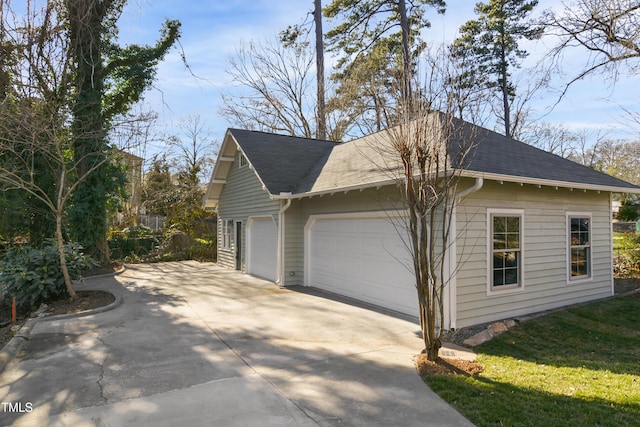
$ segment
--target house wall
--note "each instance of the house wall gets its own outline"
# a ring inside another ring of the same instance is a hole
[[[285,286],[304,285],[304,228],[311,215],[362,212],[372,212],[398,209],[399,205],[398,199],[399,191],[396,186],[387,186],[379,189],[372,188],[361,191],[338,192],[334,194],[293,200],[290,208],[286,211],[285,226],[286,230],[285,235],[286,246],[285,251]]]
[[[218,264],[227,268],[235,268],[235,240],[231,249],[223,249],[222,234],[222,225],[224,220],[242,221],[242,232],[241,253],[242,271],[246,272],[246,225],[249,217],[266,216],[272,216],[277,223],[280,202],[271,200],[267,191],[262,189],[262,184],[252,169],[248,166],[239,167],[239,159],[240,153],[236,152],[234,161],[229,171],[226,182],[220,196],[218,212]]]
[[[541,311],[609,296],[612,292],[612,237],[609,193],[544,187],[485,181],[484,187],[463,200],[457,208],[457,260],[458,266],[456,296],[457,328]],[[487,221],[488,209],[520,209],[524,211],[523,250],[523,288],[516,291],[488,292],[488,272]],[[591,213],[592,222],[591,228],[592,276],[590,280],[574,281],[568,280],[568,245],[567,212]]]

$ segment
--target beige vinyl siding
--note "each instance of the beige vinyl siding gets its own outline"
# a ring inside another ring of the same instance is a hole
[[[398,209],[400,190],[394,186],[387,186],[379,189],[373,188],[360,191],[338,192],[321,196],[293,200],[291,206],[286,212],[286,231],[285,286],[304,285],[304,228],[311,215],[365,212],[376,212],[394,209]]]
[[[218,209],[218,232],[221,233],[221,221],[231,219],[235,221],[242,221],[242,240],[241,249],[242,271],[246,271],[246,222],[249,217],[264,216],[271,216],[277,221],[277,216],[280,206],[280,201],[270,200],[268,192],[262,189],[262,185],[255,173],[249,166],[238,167],[240,153],[236,152],[234,161],[231,167],[221,194]],[[223,249],[221,245],[221,239],[218,239],[218,264],[228,268],[235,268],[235,241],[232,250]]]
[[[457,209],[457,228],[458,232],[457,251],[458,272],[457,277],[457,327],[462,327],[545,310],[608,296],[612,294],[611,239],[609,193],[544,187],[487,181],[482,189],[464,199]],[[515,291],[488,293],[487,256],[487,209],[522,209],[524,225],[522,240],[523,244],[523,288]],[[567,275],[568,263],[567,259],[568,243],[567,212],[589,213],[592,217],[591,232],[592,254],[591,279],[584,281],[569,281]]]

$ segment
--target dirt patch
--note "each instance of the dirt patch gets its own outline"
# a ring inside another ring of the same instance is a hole
[[[480,374],[484,370],[483,366],[475,362],[457,359],[441,358],[434,362],[428,360],[425,354],[420,354],[415,358],[416,367],[420,376],[422,377],[434,375],[459,375],[474,376]]]
[[[110,293],[102,291],[77,291],[79,298],[73,302],[67,299],[55,301],[49,304],[49,308],[45,311],[50,315],[77,313],[105,306],[111,304],[115,300],[114,296]]]

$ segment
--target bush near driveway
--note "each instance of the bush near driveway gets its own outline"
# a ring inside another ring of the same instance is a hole
[[[485,367],[484,373],[474,377],[452,376],[430,376],[424,378],[430,387],[478,426],[640,426],[640,294],[633,296],[615,298],[557,312],[527,322],[476,348],[479,355],[477,361]]]
[[[35,248],[28,245],[13,246],[7,250],[0,261],[0,299],[8,301],[15,297],[18,310],[24,312],[36,307],[44,302],[68,296],[61,268],[59,255],[53,240],[41,248]],[[68,272],[72,280],[80,279],[82,273],[96,265],[95,261],[90,257],[82,253],[82,246],[72,243],[66,243],[64,247]]]

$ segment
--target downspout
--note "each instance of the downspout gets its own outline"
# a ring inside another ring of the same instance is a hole
[[[484,178],[478,177],[480,178],[476,178],[476,181],[474,185],[468,188],[454,194],[454,198],[457,199],[461,199],[474,192],[480,190],[483,186],[484,182]]]
[[[286,201],[282,200],[282,205],[278,212],[278,229],[277,252],[277,266],[276,283],[284,287],[284,264],[285,258],[284,254],[285,250],[285,211],[291,206],[292,199],[287,197]],[[280,193],[281,196],[291,196],[291,193]]]
[[[445,325],[447,322],[449,329],[456,329],[457,325],[457,261],[457,247],[456,243],[457,237],[457,213],[456,211],[457,201],[482,188],[484,183],[484,178],[476,178],[474,185],[468,188],[454,194],[454,205],[452,213],[452,219],[450,231],[448,237],[449,241],[447,245],[449,249],[447,259],[449,275],[449,285],[445,294],[445,306],[448,307],[448,322],[445,316]]]

